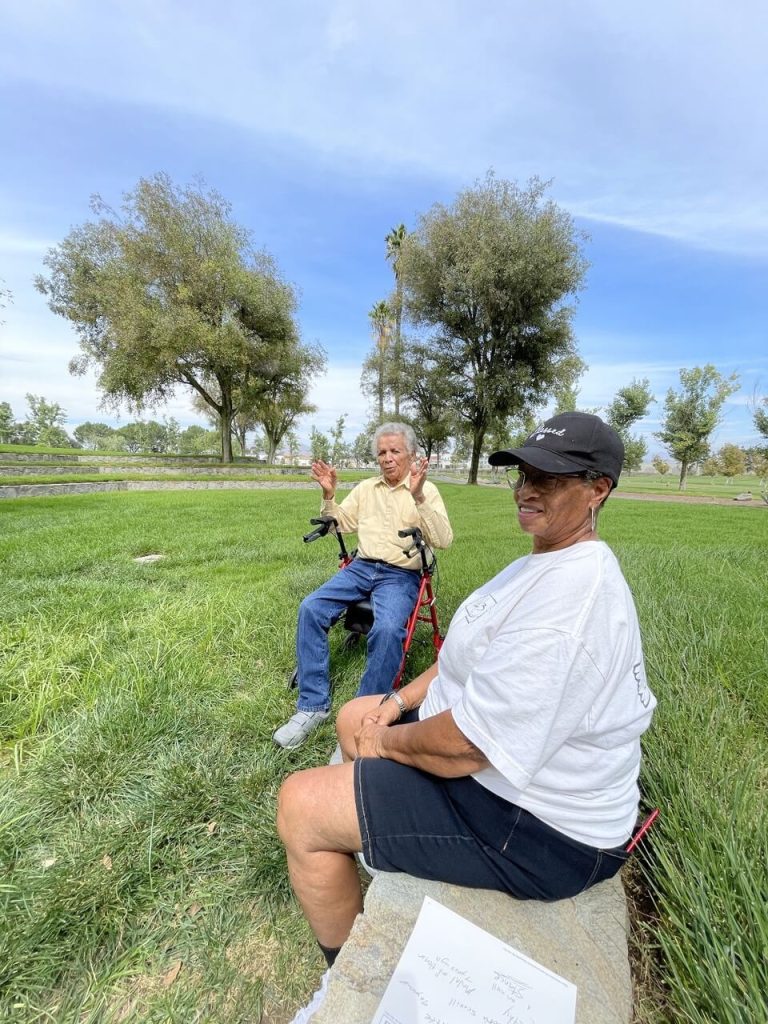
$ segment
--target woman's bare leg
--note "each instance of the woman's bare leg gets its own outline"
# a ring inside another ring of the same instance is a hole
[[[354,796],[353,767],[350,763],[311,769],[293,774],[284,782],[279,795],[277,824],[280,836],[285,846],[291,883],[315,937],[322,946],[333,949],[343,945],[362,906],[362,896],[354,853],[362,848]]]

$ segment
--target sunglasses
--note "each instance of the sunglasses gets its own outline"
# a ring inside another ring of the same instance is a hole
[[[554,492],[562,480],[575,479],[586,480],[587,473],[551,474],[534,470],[523,471],[516,469],[509,469],[506,476],[509,487],[514,491],[520,490],[527,481],[538,493],[546,494]]]

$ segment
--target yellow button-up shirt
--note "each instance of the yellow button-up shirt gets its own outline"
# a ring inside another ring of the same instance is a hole
[[[453,534],[444,504],[437,488],[429,481],[423,482],[423,503],[417,504],[410,493],[409,476],[392,488],[380,477],[366,479],[355,486],[339,505],[334,498],[322,500],[321,515],[335,517],[341,533],[356,532],[358,537],[358,555],[365,558],[382,560],[398,568],[421,570],[421,560],[418,552],[410,558],[406,556],[403,549],[408,547],[408,539],[399,537],[398,530],[417,526],[430,548],[447,548],[452,542]]]

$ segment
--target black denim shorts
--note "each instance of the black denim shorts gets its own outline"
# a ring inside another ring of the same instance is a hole
[[[418,877],[470,887],[499,890],[519,899],[556,900],[571,897],[616,874],[628,857],[623,847],[603,850],[580,843],[550,827],[525,810],[500,798],[469,776],[447,780],[387,759],[363,758],[355,761],[355,797],[365,862],[376,870],[402,871]]]

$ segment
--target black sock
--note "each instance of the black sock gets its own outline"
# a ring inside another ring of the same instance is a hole
[[[324,947],[319,941],[318,944],[329,968],[332,967],[340,951],[341,947],[333,948]]]

